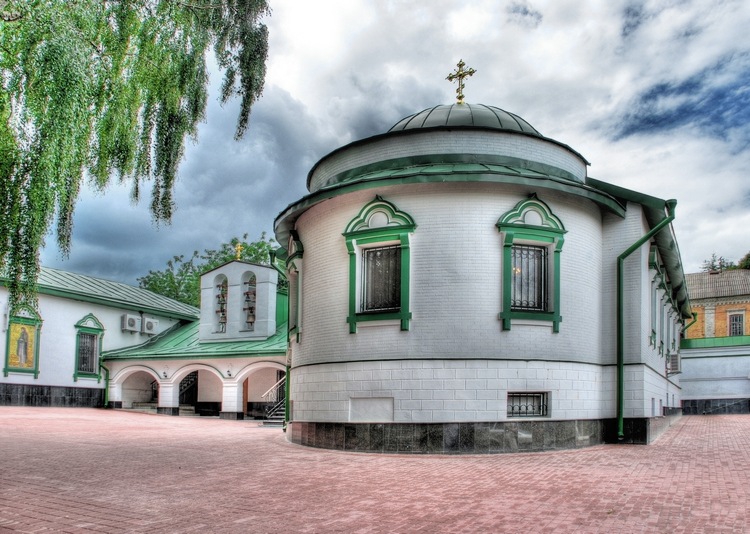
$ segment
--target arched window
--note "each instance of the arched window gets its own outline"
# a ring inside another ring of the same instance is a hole
[[[242,305],[242,315],[244,318],[244,330],[250,331],[254,331],[256,319],[257,291],[257,279],[255,273],[248,271],[242,275],[243,298],[241,299]]]
[[[510,330],[512,319],[527,319],[553,322],[553,332],[559,332],[560,315],[560,265],[559,256],[563,246],[565,230],[559,218],[553,214],[549,207],[534,195],[520,202],[498,220],[497,226],[503,237],[502,278],[502,310],[499,315],[503,330]]]
[[[357,333],[357,322],[379,320],[399,320],[401,330],[409,330],[411,315],[409,308],[409,272],[410,260],[409,237],[417,227],[410,215],[400,211],[391,203],[376,195],[375,200],[364,206],[357,216],[348,223],[344,235],[350,258],[350,273],[349,324],[351,333]]]
[[[101,342],[103,337],[104,329],[99,320],[93,314],[89,314],[77,322],[75,326],[77,330],[76,347],[76,359],[74,375],[74,382],[82,377],[89,378],[96,378],[98,382],[101,377],[99,371],[99,363],[101,351]]]
[[[214,331],[218,333],[225,333],[227,324],[227,312],[228,290],[228,282],[226,276],[221,275],[216,277],[215,282],[215,326]]]

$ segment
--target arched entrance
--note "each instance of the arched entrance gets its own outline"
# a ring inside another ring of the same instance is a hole
[[[126,371],[110,383],[110,400],[115,401],[113,405],[126,409],[137,409],[145,411],[156,411],[158,401],[159,389],[159,380],[156,374],[152,370],[145,368],[134,368]]]

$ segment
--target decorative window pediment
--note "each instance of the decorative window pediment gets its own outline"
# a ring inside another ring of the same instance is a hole
[[[409,235],[414,232],[416,226],[412,217],[377,195],[374,200],[363,207],[357,216],[348,223],[344,235],[350,258],[350,296],[348,321],[351,333],[357,333],[357,322],[368,321],[398,320],[402,330],[408,330],[411,317],[409,287],[410,252],[409,247]]]
[[[384,200],[380,196],[376,196],[375,200],[366,205],[355,218],[350,221],[343,235],[371,231],[381,231],[385,229],[406,229],[413,231],[415,227],[415,223],[411,216],[404,212],[400,211],[392,204]]]

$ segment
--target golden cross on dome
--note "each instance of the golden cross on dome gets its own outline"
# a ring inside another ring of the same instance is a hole
[[[239,243],[237,243],[235,247],[236,255],[236,259],[239,260],[241,256],[241,253],[244,247]]]
[[[456,90],[458,104],[464,104],[464,99],[463,91],[464,85],[464,78],[471,76],[477,71],[472,68],[464,71],[465,63],[462,59],[457,63],[457,68],[455,72],[448,75],[447,80],[451,82],[458,79],[458,86]]]

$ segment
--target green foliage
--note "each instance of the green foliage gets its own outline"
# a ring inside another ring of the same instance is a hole
[[[704,261],[700,271],[707,272],[741,269],[750,269],[750,252],[748,252],[735,264],[734,262],[726,260],[723,256],[717,256],[714,252],[710,258]]]
[[[149,271],[148,275],[137,279],[140,287],[197,307],[200,303],[200,275],[208,271],[235,259],[257,264],[270,265],[271,261],[271,254],[277,246],[273,239],[267,239],[264,232],[258,241],[247,242],[247,234],[243,235],[241,239],[235,237],[228,243],[222,244],[219,249],[211,250],[206,249],[202,254],[195,250],[187,261],[183,255],[175,256],[167,262],[167,268],[162,271]],[[240,248],[239,259],[237,256],[238,244]]]
[[[173,188],[186,137],[196,135],[198,123],[204,118],[207,96],[206,51],[212,45],[224,75],[221,96],[222,103],[238,94],[242,102],[235,135],[239,139],[247,129],[251,106],[262,93],[267,52],[267,29],[259,20],[270,12],[265,0],[0,0],[0,259],[0,270],[8,275],[11,303],[34,299],[39,252],[54,220],[59,249],[65,254],[69,252],[74,208],[84,175],[90,176],[98,188],[105,189],[113,176],[132,184],[132,198],[138,201],[145,181],[151,181],[151,211],[156,222],[169,222],[173,209]]]
[[[739,268],[734,262],[726,260],[723,256],[718,256],[713,252],[710,259],[704,261],[701,268],[702,272],[714,272],[728,270],[733,270]]]

